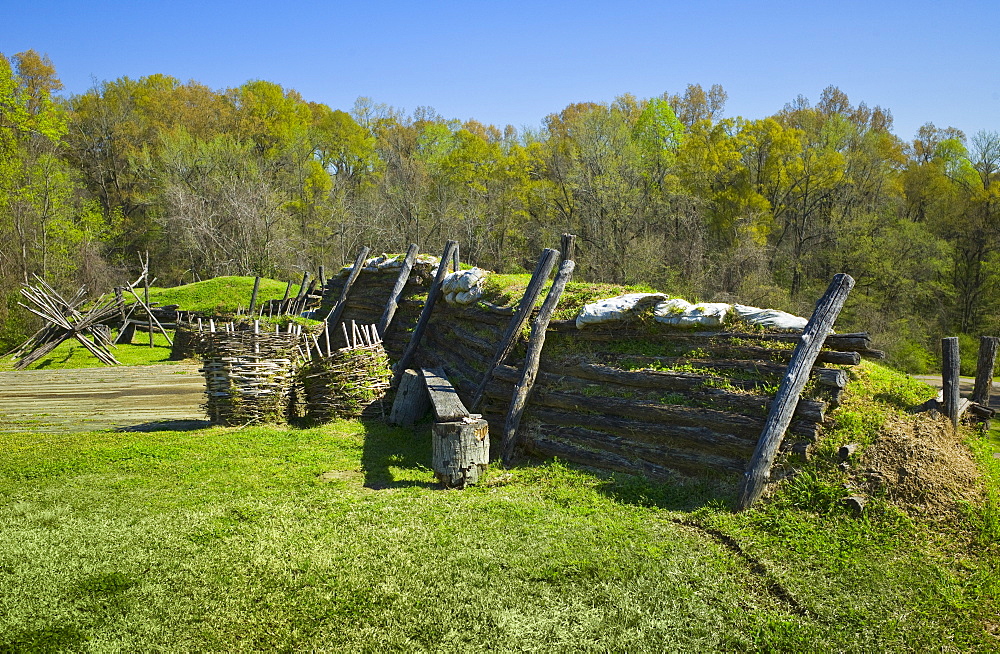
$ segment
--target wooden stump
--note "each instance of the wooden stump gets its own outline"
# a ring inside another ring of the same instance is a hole
[[[410,426],[421,419],[428,411],[430,407],[430,399],[424,381],[423,375],[414,369],[407,369],[402,376],[390,414],[389,422],[394,425],[401,426]]]
[[[438,481],[448,488],[460,488],[477,483],[480,475],[488,466],[490,446],[487,421],[480,418],[467,418],[460,421],[435,423],[432,430],[433,442],[433,451],[432,466]]]

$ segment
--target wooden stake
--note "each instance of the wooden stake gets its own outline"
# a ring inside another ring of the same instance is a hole
[[[394,286],[387,301],[384,311],[378,323],[378,331],[379,335],[384,336],[387,331],[397,309],[399,300],[407,282],[419,249],[416,244],[410,244],[401,267]]]
[[[745,510],[759,498],[770,475],[770,470],[785,432],[797,405],[801,392],[809,378],[809,374],[825,341],[855,282],[848,274],[840,273],[835,276],[806,326],[793,354],[785,376],[770,407],[769,414],[745,475],[737,505],[739,510]]]
[[[558,252],[553,249],[544,249],[541,255],[527,287],[518,306],[518,310],[510,320],[506,330],[500,341],[493,359],[485,371],[471,403],[471,410],[476,411],[482,403],[485,390],[490,381],[497,366],[501,365],[510,354],[513,349],[517,339],[529,319],[538,297],[555,263]]]
[[[998,346],[1000,342],[1000,338],[984,336],[980,340],[975,385],[972,397],[972,401],[986,407],[989,407],[991,397],[993,381],[993,373],[995,369]]]
[[[354,283],[360,274],[370,250],[367,246],[363,246],[359,251],[350,274],[343,287],[339,300],[328,318],[328,324],[336,324],[341,318],[346,306],[349,293]]]
[[[261,278],[259,275],[255,277],[250,304],[248,312],[248,315],[253,315],[257,306],[258,295]]]
[[[505,466],[509,466],[512,462],[514,451],[517,444],[517,431],[533,387],[539,364],[548,325],[567,283],[571,279],[575,264],[572,260],[565,260],[561,264],[555,279],[533,325],[528,343],[524,369],[519,382],[515,385],[513,397],[507,414],[501,447],[501,457]]]
[[[951,420],[953,427],[957,428],[959,417],[960,391],[960,365],[959,342],[957,337],[942,338],[942,374],[943,396],[943,412]]]
[[[453,250],[458,244],[454,241],[448,241],[444,249],[435,278],[430,288],[420,317],[403,354],[397,364],[391,384],[392,389],[397,387],[404,371],[409,367],[410,363],[418,348],[424,332],[425,331],[435,304],[440,293],[443,280],[447,273],[447,262],[451,259]]]

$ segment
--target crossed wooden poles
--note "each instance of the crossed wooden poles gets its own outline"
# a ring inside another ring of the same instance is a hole
[[[20,306],[43,319],[47,324],[33,335],[18,348],[14,356],[22,356],[14,366],[20,371],[50,353],[63,342],[74,338],[105,365],[121,365],[108,349],[112,346],[110,331],[96,328],[110,319],[120,315],[122,309],[117,299],[111,299],[98,303],[84,312],[79,309],[85,300],[86,288],[82,286],[71,299],[67,300],[45,281],[36,275],[37,286],[25,285],[19,292],[32,306],[19,302]]]

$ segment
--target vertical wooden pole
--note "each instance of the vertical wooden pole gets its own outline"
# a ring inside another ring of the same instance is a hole
[[[390,295],[383,313],[378,324],[378,335],[384,337],[394,316],[400,298],[407,282],[419,249],[416,244],[410,244],[394,286]]]
[[[977,370],[974,390],[971,400],[976,403],[988,407],[990,403],[993,380],[993,373],[995,369],[998,346],[1000,342],[1000,338],[984,336],[980,340],[980,344],[977,363]]]
[[[149,293],[150,289],[149,276],[149,256],[147,250],[144,266],[146,273],[144,276],[144,301],[149,319],[148,325],[149,335],[149,347],[154,348],[154,336],[152,308],[149,305]]]
[[[573,273],[575,262],[571,260],[566,260],[561,263],[555,279],[532,327],[527,348],[524,369],[520,380],[515,386],[512,401],[506,418],[501,447],[501,457],[505,466],[511,464],[517,441],[517,431],[537,375],[541,354],[544,344],[548,325],[564,290]]]
[[[737,505],[739,510],[746,509],[756,501],[762,493],[779,447],[797,405],[801,392],[808,380],[811,371],[826,338],[856,281],[848,275],[842,273],[835,275],[824,296],[820,299],[814,312],[804,330],[774,399],[771,403],[768,418],[746,471]]]
[[[261,278],[258,274],[255,278],[253,287],[249,310],[248,311],[248,315],[253,316],[255,312],[257,305],[258,295]]]
[[[396,364],[391,386],[396,389],[405,370],[410,366],[410,362],[415,354],[431,316],[435,304],[440,293],[444,278],[447,274],[448,264],[452,257],[453,250],[458,245],[456,241],[448,241],[445,246],[434,281],[432,283],[420,317],[402,356]]]
[[[960,394],[960,365],[959,342],[957,337],[942,338],[942,373],[943,395],[943,407],[945,415],[950,419],[954,427],[958,426]]]
[[[560,251],[562,260],[575,260],[575,244],[576,236],[569,233],[564,233],[561,237],[561,242]]]
[[[476,411],[482,402],[486,388],[496,369],[510,355],[518,336],[528,321],[537,299],[555,264],[556,258],[559,253],[553,249],[544,249],[541,255],[527,287],[520,301],[517,311],[509,322],[506,330],[502,337],[492,360],[486,370],[474,395],[470,406],[472,411]]]
[[[452,257],[453,272],[459,271],[460,267],[459,245],[456,241]]]

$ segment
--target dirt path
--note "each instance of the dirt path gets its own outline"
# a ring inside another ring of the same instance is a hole
[[[184,364],[9,372],[0,372],[0,432],[18,431],[67,432],[106,429],[139,430],[197,428],[209,425],[201,405],[204,400],[204,380],[196,364]]]

